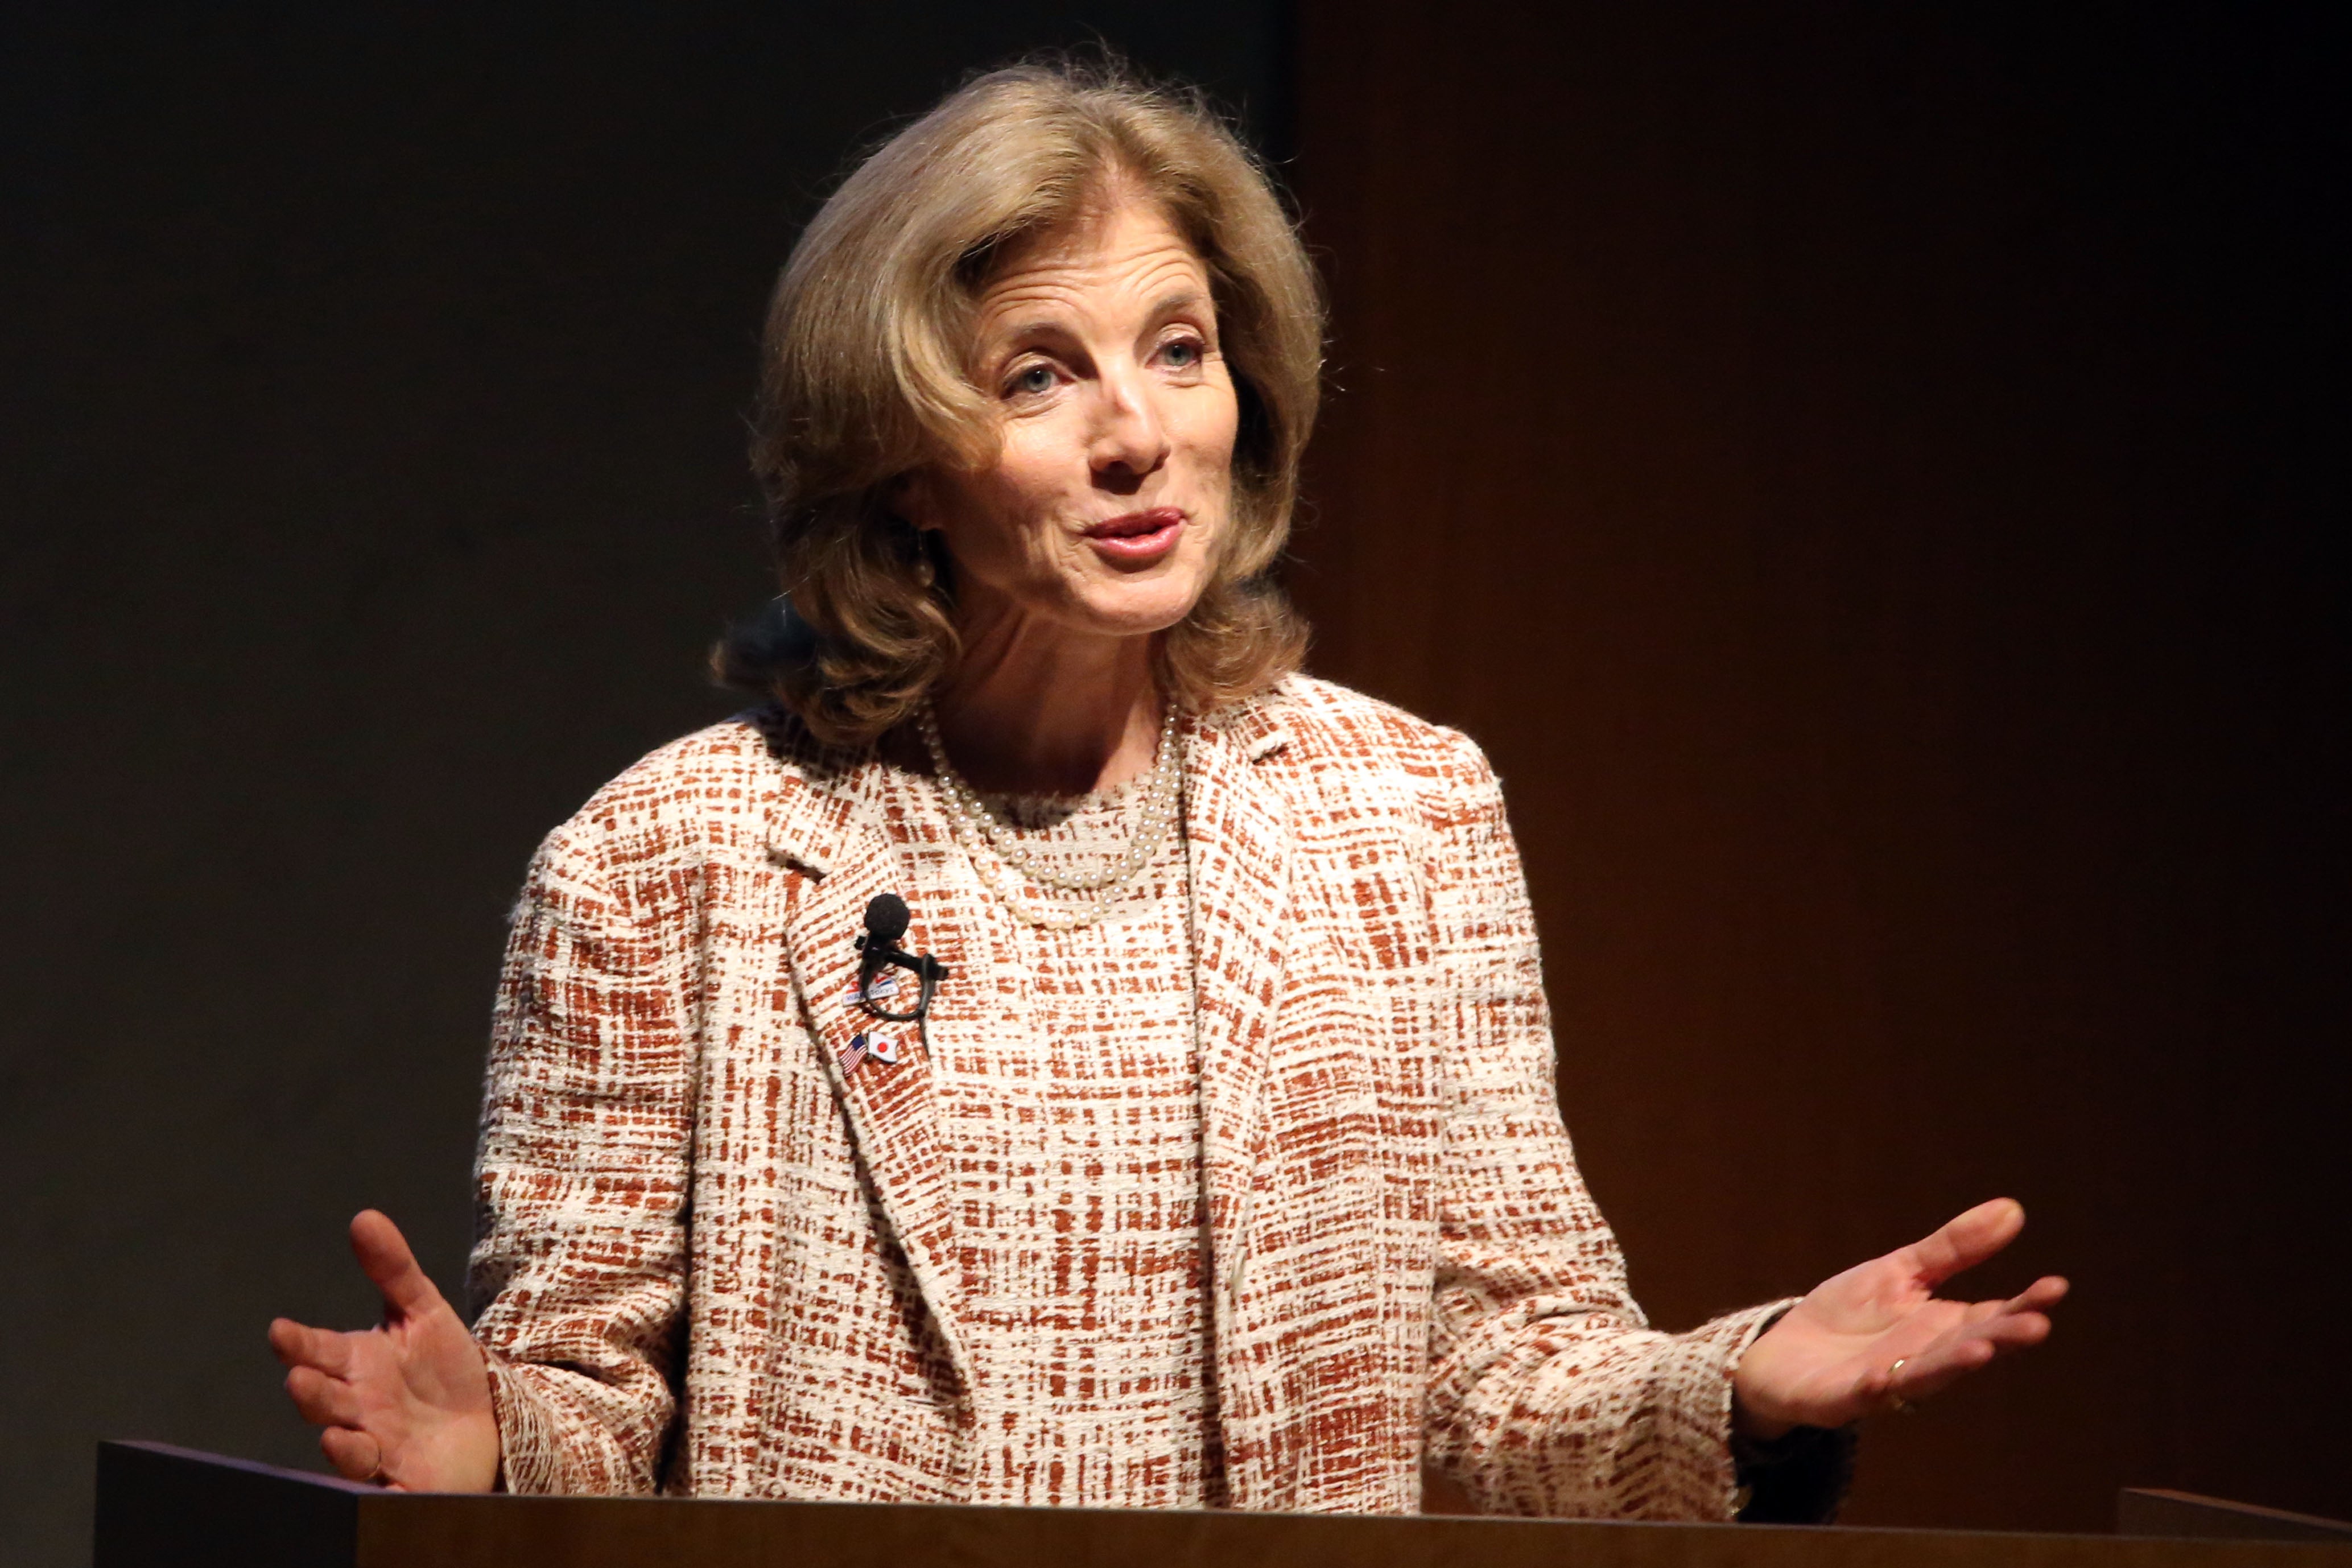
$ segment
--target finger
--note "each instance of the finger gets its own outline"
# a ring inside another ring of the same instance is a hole
[[[285,1389],[304,1418],[313,1424],[331,1427],[355,1427],[360,1422],[360,1401],[352,1385],[306,1366],[296,1366],[285,1378]]]
[[[2063,1300],[2071,1290],[2071,1284],[2065,1278],[2055,1276],[2043,1276],[2005,1304],[2012,1310],[2045,1310]]]
[[[350,1371],[351,1352],[346,1335],[336,1331],[311,1328],[283,1318],[273,1320],[268,1331],[269,1344],[281,1363],[289,1366],[311,1366],[331,1376],[342,1376]]]
[[[2023,1207],[2013,1199],[2000,1198],[1980,1204],[1955,1217],[1934,1233],[1901,1251],[1921,1279],[1931,1287],[1994,1256],[2010,1243],[2024,1226]]]
[[[1991,1362],[1995,1352],[1991,1345],[1978,1338],[1934,1347],[1906,1359],[1883,1375],[1878,1392],[1886,1409],[1921,1402],[1942,1391],[1961,1377]]]
[[[352,1247],[362,1269],[382,1295],[390,1316],[414,1316],[442,1301],[438,1290],[422,1270],[397,1226],[383,1213],[372,1209],[361,1212],[352,1222],[350,1231]]]
[[[1963,1311],[1959,1327],[1963,1331],[1973,1330],[1997,1318],[2040,1315],[2063,1300],[2068,1291],[2068,1282],[2060,1277],[2049,1276],[2037,1280],[2020,1294],[2005,1300],[1982,1300],[1968,1305]]]
[[[1947,1332],[1946,1339],[1954,1344],[1970,1339],[1982,1339],[2004,1349],[2041,1342],[2049,1333],[2052,1320],[2044,1313],[2014,1299],[2005,1301],[1979,1302],[1969,1308],[1960,1322]]]
[[[2014,1339],[2018,1325],[2039,1320],[2041,1326],[2032,1342],[2046,1336],[2049,1321],[2045,1312],[2064,1299],[2068,1282],[2057,1277],[2044,1277],[2018,1295],[2008,1299],[1979,1301],[1967,1306],[1950,1334],[1988,1333],[2005,1343]]]
[[[379,1441],[365,1433],[341,1427],[331,1427],[321,1433],[320,1442],[322,1452],[338,1471],[348,1479],[361,1481],[373,1480],[381,1470],[383,1456]]]
[[[1963,1331],[1970,1330],[2000,1314],[2015,1310],[2010,1300],[1986,1300],[1974,1303],[1967,1307],[1961,1318],[1959,1327]]]
[[[1969,1332],[1967,1342],[1981,1343],[1989,1347],[1995,1355],[2036,1346],[2048,1338],[2052,1329],[2052,1320],[2038,1312],[2001,1313]]]
[[[2039,1344],[2048,1338],[2052,1329],[2051,1320],[2036,1312],[2000,1313],[1906,1360],[1899,1374],[1890,1378],[1888,1393],[1906,1400],[1925,1399],[2002,1356]]]

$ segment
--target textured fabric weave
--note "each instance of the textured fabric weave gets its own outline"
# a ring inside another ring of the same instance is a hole
[[[478,1177],[481,1230],[472,1266],[509,1487],[516,1490],[972,1500],[1030,1394],[990,1376],[1024,1355],[971,1295],[945,1062],[975,1044],[1037,1038],[1040,1002],[1018,948],[941,821],[895,805],[881,761],[824,752],[780,716],[752,714],[664,747],[605,788],[541,847],[519,905],[493,1036]],[[1491,1511],[1660,1519],[1730,1516],[1729,1378],[1769,1305],[1674,1335],[1649,1330],[1627,1291],[1618,1247],[1579,1177],[1554,1095],[1550,1031],[1525,885],[1493,772],[1467,740],[1339,688],[1299,679],[1189,729],[1183,842],[1215,1420],[1228,1502],[1245,1509],[1413,1511],[1428,1464]],[[840,1056],[862,1023],[846,999],[865,902],[887,889],[915,910],[908,942],[952,965],[931,1014],[929,1047],[844,1074]]]
[[[945,1149],[958,1184],[956,1234],[968,1310],[976,1328],[1006,1359],[974,1363],[983,1398],[1006,1412],[1004,1426],[983,1436],[973,1479],[973,1500],[1038,1505],[1202,1507],[1221,1499],[1210,1388],[1205,1223],[1201,1202],[1198,1079],[1181,840],[1171,835],[1103,922],[1065,931],[1026,922],[998,901],[999,935],[1034,1000],[1031,1037],[944,1037],[934,1042]],[[1128,847],[1135,791],[1073,802],[997,801],[1025,858],[1065,875],[1096,875],[1113,868]],[[887,773],[896,812],[916,819],[938,815],[936,793],[927,780]],[[1033,909],[1055,902],[1052,890],[1032,884],[1023,901]]]

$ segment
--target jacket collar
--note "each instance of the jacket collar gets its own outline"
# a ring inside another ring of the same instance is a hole
[[[881,765],[870,753],[820,749],[793,721],[771,710],[757,710],[744,717],[763,734],[773,755],[797,765],[786,775],[786,785],[768,809],[767,848],[772,860],[823,879],[837,867],[887,841],[887,829],[880,809],[877,771]],[[1188,760],[1193,770],[1234,758],[1255,764],[1281,751],[1293,742],[1279,691],[1237,702],[1190,725],[1193,743]],[[1232,754],[1204,753],[1202,742],[1213,742]],[[1187,831],[1192,830],[1197,814],[1188,795]]]

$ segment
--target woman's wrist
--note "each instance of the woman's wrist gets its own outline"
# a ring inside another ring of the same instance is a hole
[[[1762,1321],[1739,1355],[1731,1375],[1731,1430],[1734,1436],[1756,1443],[1774,1443],[1804,1425],[1794,1414],[1778,1408],[1778,1403],[1763,1393],[1764,1375],[1759,1364],[1768,1368],[1775,1352],[1768,1342],[1797,1303],[1791,1300],[1772,1311]]]
[[[1732,1432],[1738,1437],[1758,1444],[1769,1444],[1785,1437],[1798,1429],[1801,1424],[1792,1420],[1780,1419],[1759,1414],[1742,1395],[1735,1378],[1732,1399]]]

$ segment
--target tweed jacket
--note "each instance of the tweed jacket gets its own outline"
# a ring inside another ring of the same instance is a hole
[[[956,1224],[923,1048],[845,1073],[837,1054],[861,1025],[849,992],[866,900],[896,890],[915,910],[907,942],[949,963],[929,1033],[1021,1030],[1028,1000],[1003,961],[1008,919],[952,842],[888,818],[876,757],[824,751],[783,716],[763,710],[661,748],[604,788],[542,845],[517,910],[494,1026],[477,1178],[480,1231],[470,1270],[510,1489],[952,1501],[969,1497],[974,1440],[1000,1414],[976,1406],[972,1370],[992,1349],[964,1312],[949,1243]],[[1189,724],[1185,798],[1213,1376],[1227,1500],[1241,1509],[1406,1512],[1421,1507],[1424,1465],[1452,1477],[1484,1511],[1652,1519],[1729,1517],[1736,1483],[1727,1447],[1730,1373],[1771,1308],[1743,1310],[1682,1335],[1651,1331],[1629,1294],[1618,1247],[1580,1179],[1554,1094],[1552,1044],[1530,909],[1496,776],[1467,739],[1335,685],[1293,677],[1268,695]]]

